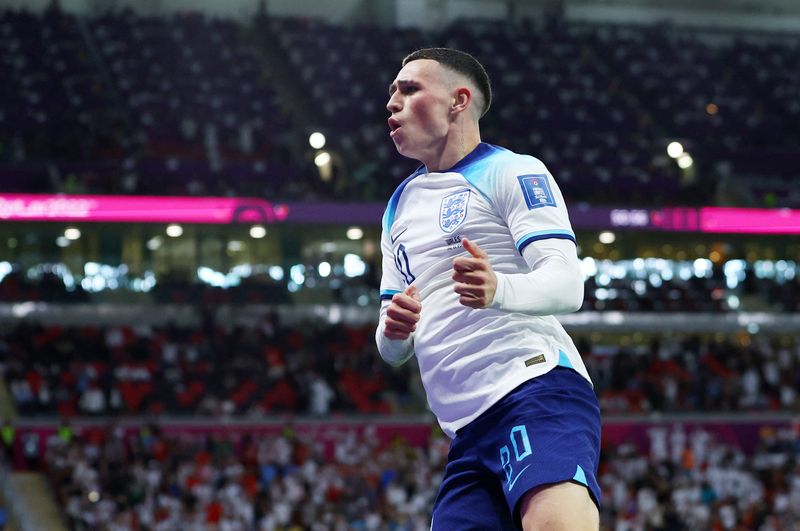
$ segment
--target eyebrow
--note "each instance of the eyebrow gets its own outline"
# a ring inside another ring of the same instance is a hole
[[[412,80],[404,79],[400,79],[395,82],[391,83],[388,88],[389,94],[392,95],[396,91],[398,87],[416,83],[416,81]]]

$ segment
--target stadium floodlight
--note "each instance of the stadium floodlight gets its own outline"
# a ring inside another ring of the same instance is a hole
[[[2,282],[3,278],[12,272],[13,270],[12,264],[6,261],[0,261],[0,282]]]
[[[354,226],[347,229],[346,236],[349,240],[360,240],[364,235],[363,231],[360,227]]]
[[[289,275],[293,283],[298,286],[303,284],[305,281],[305,266],[301,264],[296,264],[291,266],[289,271]]]
[[[175,238],[180,237],[183,233],[183,229],[181,225],[177,224],[169,224],[166,229],[166,234],[171,237]]]
[[[347,277],[351,278],[364,275],[366,271],[366,263],[356,254],[349,253],[344,256],[344,272]]]
[[[606,244],[610,244],[615,242],[616,238],[615,233],[608,231],[604,231],[599,234],[598,238],[601,243]]]
[[[249,233],[252,238],[257,239],[263,238],[266,236],[267,232],[266,228],[262,225],[255,225],[250,228]]]
[[[282,281],[284,277],[284,269],[280,266],[274,265],[269,267],[268,271],[269,277],[276,281]]]
[[[331,272],[331,265],[328,261],[324,261],[318,264],[317,271],[319,276],[324,278],[329,276]]]
[[[320,149],[324,147],[326,143],[326,138],[324,134],[318,131],[311,133],[308,140],[311,147],[315,149]]]
[[[64,248],[69,246],[71,241],[64,236],[59,236],[56,240],[56,245],[59,247]]]
[[[72,241],[77,240],[81,237],[81,233],[79,229],[74,227],[68,227],[63,234],[65,238]]]
[[[693,158],[687,153],[682,153],[677,159],[678,166],[682,169],[686,169],[690,168],[693,164]]]
[[[684,147],[680,142],[674,141],[668,144],[667,148],[667,152],[670,157],[674,159],[679,158],[684,152]]]
[[[320,151],[315,157],[314,162],[316,166],[321,168],[330,164],[331,160],[331,154],[326,151]]]
[[[146,242],[146,246],[148,250],[153,251],[157,251],[161,246],[163,242],[160,236],[155,236]]]

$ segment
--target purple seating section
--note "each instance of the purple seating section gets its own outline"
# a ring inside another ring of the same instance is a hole
[[[104,151],[114,149],[115,108],[84,43],[74,19],[54,13],[38,16],[23,12],[5,10],[0,12],[0,87],[0,160],[3,164],[2,177],[3,189],[36,192],[52,192],[53,183],[46,168],[49,161],[64,159],[86,159]]]
[[[299,199],[318,195],[313,167],[290,156],[285,134],[299,127],[321,126],[342,158],[341,181],[333,188],[342,199],[382,200],[415,166],[396,153],[387,134],[386,89],[405,53],[422,46],[443,45],[468,49],[484,61],[494,82],[495,106],[483,121],[484,140],[540,157],[555,174],[570,201],[639,205],[715,203],[717,184],[733,177],[744,181],[750,204],[791,207],[799,199],[786,183],[800,163],[796,148],[800,132],[800,106],[796,98],[800,65],[798,43],[730,36],[689,35],[674,29],[553,22],[514,26],[472,21],[433,34],[368,27],[344,27],[307,19],[277,18],[263,20],[257,31],[269,31],[301,84],[316,124],[299,124],[278,102],[269,64],[261,63],[241,24],[190,12],[154,18],[124,11],[84,20],[54,11],[39,15],[5,9],[0,12],[0,76],[9,81],[0,86],[0,181],[4,190],[257,195]],[[695,159],[695,179],[685,177],[664,150],[673,138],[682,141]]]
[[[289,164],[287,154],[278,138],[292,123],[276,103],[273,89],[253,50],[241,41],[239,24],[187,13],[168,18],[141,17],[129,11],[84,21],[70,15],[52,12],[39,16],[17,11],[1,11],[0,16],[1,50],[0,74],[12,81],[0,87],[0,158],[3,191],[47,192],[217,194],[279,196],[285,184],[297,178],[300,165]],[[89,41],[80,34],[82,22],[88,31]]]
[[[365,47],[364,40],[374,33],[371,29],[335,27],[318,22],[275,20],[271,27],[283,36],[282,45],[303,74],[319,104],[330,111],[334,129],[345,132],[345,152],[368,153],[367,162],[354,163],[380,183],[390,179],[389,189],[414,166],[384,150],[386,85],[393,77],[405,52],[427,45],[446,45],[468,50],[484,61],[493,80],[496,106],[483,120],[483,139],[541,157],[559,179],[568,198],[596,203],[673,204],[714,203],[716,184],[729,175],[790,177],[800,159],[795,147],[800,133],[797,104],[789,95],[797,85],[797,44],[765,45],[736,41],[708,45],[702,38],[650,28],[557,24],[508,28],[500,24],[462,23],[430,36],[411,31],[388,31]],[[674,139],[683,142],[695,159],[696,179],[683,179],[680,169],[666,155],[666,145]],[[353,116],[366,118],[353,134]],[[756,190],[759,202],[764,191]]]

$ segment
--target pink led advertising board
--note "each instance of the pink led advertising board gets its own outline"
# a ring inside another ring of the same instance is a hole
[[[218,224],[241,223],[379,223],[386,203],[366,203],[300,202],[278,204],[256,198],[71,195],[0,194],[0,220],[17,221],[132,222]],[[625,209],[579,205],[570,212],[573,227],[578,230],[612,229],[754,234],[800,234],[800,210],[784,209],[754,209],[711,207],[680,207],[656,209]]]
[[[700,227],[703,232],[744,233],[759,234],[800,234],[800,210],[782,209],[754,209],[734,208],[706,207],[700,209]]]
[[[261,199],[203,197],[108,196],[88,195],[0,194],[0,220],[19,221],[53,221],[195,223],[203,224],[252,223],[272,223],[284,221],[288,215],[288,206],[276,205]]]

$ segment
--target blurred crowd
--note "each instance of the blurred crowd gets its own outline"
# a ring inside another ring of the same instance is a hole
[[[713,39],[675,27],[589,24],[554,18],[509,23],[469,21],[430,34],[414,29],[335,25],[317,20],[255,16],[247,24],[186,11],[162,17],[140,15],[129,9],[81,18],[52,9],[42,14],[7,9],[0,11],[0,74],[6,81],[0,91],[0,177],[5,191],[256,196],[286,199],[384,200],[415,165],[397,155],[387,136],[386,87],[407,52],[428,45],[449,45],[473,52],[487,65],[497,98],[482,127],[485,140],[540,157],[557,177],[568,201],[633,205],[726,204],[781,207],[800,204],[792,179],[799,164],[800,107],[793,95],[800,82],[800,43],[796,38],[716,32]],[[305,143],[311,127],[325,131],[334,166],[325,179],[312,163],[315,151]],[[679,139],[695,163],[683,169],[666,154],[666,145]],[[299,109],[315,109],[312,118]]]
[[[430,448],[411,447],[401,437],[381,445],[369,430],[362,436],[344,429],[337,435],[333,450],[328,452],[318,440],[295,433],[288,425],[281,434],[233,437],[227,435],[203,436],[166,436],[156,427],[145,427],[127,436],[124,429],[94,430],[84,438],[70,432],[48,438],[42,469],[47,471],[73,531],[171,530],[268,531],[328,531],[395,529],[413,531],[429,529],[427,517],[435,495],[447,449],[440,439],[431,441]]]
[[[308,323],[303,326],[283,327],[273,318],[264,319],[257,327],[223,327],[207,322],[194,328],[134,326],[91,326],[69,327],[22,324],[4,332],[0,338],[0,358],[8,387],[21,414],[100,415],[148,415],[159,414],[212,416],[243,415],[257,416],[278,412],[324,416],[339,413],[382,414],[422,409],[413,366],[393,371],[375,352],[372,325],[361,327]]]
[[[800,525],[800,439],[796,429],[779,430],[763,427],[758,447],[748,455],[738,445],[718,442],[712,434],[701,428],[688,433],[679,427],[671,432],[661,427],[653,427],[651,431],[650,451],[643,452],[628,444],[605,448],[601,461],[600,480],[604,498],[601,517],[603,528],[612,531],[675,531],[704,529],[712,531],[780,531],[797,529]]]
[[[226,326],[208,321],[196,327],[160,326],[66,326],[23,323],[5,329],[0,337],[0,366],[18,411],[26,415],[152,415],[156,414],[260,417],[283,412],[308,415],[418,413],[425,411],[425,400],[414,362],[395,370],[381,360],[374,345],[374,324],[359,326],[312,323],[282,326],[274,315],[255,326]],[[674,337],[663,333],[653,337],[592,339],[592,335],[577,337],[577,343],[594,382],[604,413],[786,411],[800,411],[800,342],[790,336],[744,335]]]
[[[735,335],[707,338],[696,336],[680,339],[664,334],[645,344],[623,346],[612,341],[591,343],[586,339],[579,340],[578,344],[588,368],[593,380],[603,411],[607,413],[702,412],[800,411],[800,344],[795,337],[772,338],[764,335]]]
[[[158,425],[75,429],[66,423],[43,443],[42,459],[29,466],[46,472],[74,531],[164,531],[178,528],[225,531],[426,530],[450,442],[440,434],[433,433],[424,445],[411,445],[401,434],[382,442],[370,426],[361,432],[343,427],[328,438],[329,445],[288,425],[274,434],[165,434]],[[601,529],[605,531],[687,531],[701,529],[716,531],[785,531],[800,526],[800,436],[797,429],[763,426],[752,452],[723,441],[718,433],[696,426],[654,424],[648,429],[649,443],[639,448],[636,444],[604,442],[599,477],[602,492]]]

